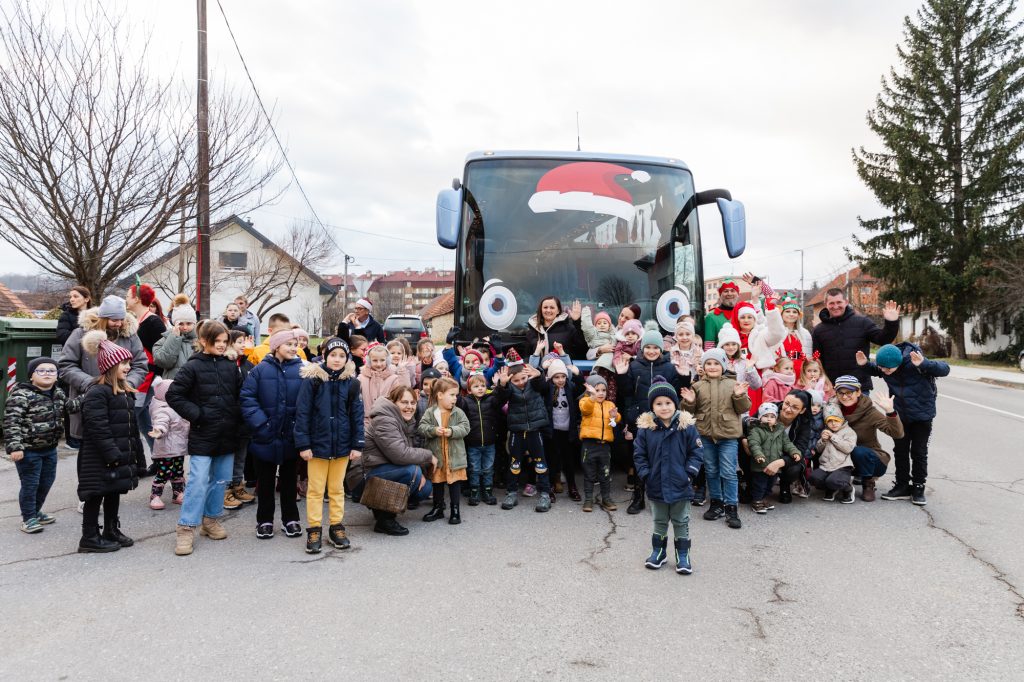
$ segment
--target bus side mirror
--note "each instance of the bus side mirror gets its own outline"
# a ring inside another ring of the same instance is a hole
[[[717,204],[722,220],[724,236],[727,253],[730,258],[736,258],[744,253],[746,244],[745,211],[743,202],[717,198]]]
[[[441,190],[438,194],[436,208],[436,233],[438,244],[447,249],[453,249],[457,247],[463,198],[463,190],[459,189],[449,189]]]

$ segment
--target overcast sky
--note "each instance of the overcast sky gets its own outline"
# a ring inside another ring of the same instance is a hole
[[[904,0],[729,2],[514,2],[271,2],[267,0],[221,0],[264,100],[276,108],[276,125],[309,198],[340,244],[356,258],[356,271],[452,266],[454,253],[436,246],[433,223],[435,194],[460,173],[465,154],[476,149],[576,149],[576,111],[580,112],[583,150],[676,157],[690,164],[699,190],[725,186],[748,208],[748,247],[745,256],[730,262],[723,249],[718,214],[712,206],[701,210],[706,275],[754,270],[783,287],[799,285],[799,248],[806,247],[806,280],[823,282],[846,263],[841,250],[857,227],[856,216],[875,216],[880,210],[856,176],[849,149],[862,144],[878,148],[864,122],[884,74],[895,61],[904,17],[920,4]],[[152,67],[195,78],[195,3],[135,0],[124,6],[130,20],[153,29]],[[209,0],[210,78],[249,87],[215,1]],[[247,213],[259,229],[273,236],[309,213],[293,186],[277,204]],[[0,271],[25,271],[25,260],[4,243],[0,250]]]

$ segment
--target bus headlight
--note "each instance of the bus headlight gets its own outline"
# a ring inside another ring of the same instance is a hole
[[[497,331],[506,330],[514,321],[517,314],[517,302],[512,292],[497,279],[491,279],[485,284],[479,305],[479,312],[482,322],[488,327]]]
[[[677,321],[682,317],[690,315],[690,303],[688,290],[683,286],[678,286],[665,292],[659,297],[656,307],[656,317],[661,327],[670,332],[674,332]]]

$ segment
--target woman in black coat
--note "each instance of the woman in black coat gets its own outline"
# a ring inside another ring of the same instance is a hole
[[[573,358],[579,359],[585,357],[587,351],[580,320],[582,308],[578,301],[574,302],[570,311],[564,311],[560,299],[554,296],[547,296],[540,301],[537,311],[528,321],[526,333],[527,347],[530,353],[536,353],[540,350],[540,355],[556,351],[554,344],[559,343],[563,348],[564,353]],[[542,341],[545,346],[541,349],[538,345]]]
[[[93,330],[83,337],[82,345],[89,354],[98,355],[98,365],[102,373],[86,393],[81,404],[84,434],[77,461],[79,499],[83,502],[83,532],[78,551],[87,553],[115,551],[133,544],[133,540],[120,532],[118,514],[120,496],[138,485],[135,465],[144,455],[135,413],[134,390],[125,381],[131,366],[131,352],[107,340],[105,332]],[[98,522],[100,504],[104,508],[104,529],[101,537]]]

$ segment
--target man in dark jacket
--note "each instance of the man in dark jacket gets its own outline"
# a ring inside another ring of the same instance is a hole
[[[351,335],[356,334],[362,336],[371,342],[376,341],[380,343],[386,342],[382,325],[372,316],[372,303],[363,297],[355,302],[354,311],[346,316],[338,325],[337,336],[348,342]]]
[[[857,364],[856,355],[858,351],[868,354],[871,343],[882,345],[893,342],[899,330],[900,307],[893,301],[887,301],[883,311],[884,325],[881,329],[869,318],[854,311],[847,301],[844,293],[840,288],[828,289],[825,298],[825,308],[819,315],[820,323],[812,329],[813,349],[819,353],[821,362],[828,377],[834,381],[840,376],[853,375],[859,379],[865,393],[870,392],[872,385],[869,373]]]

